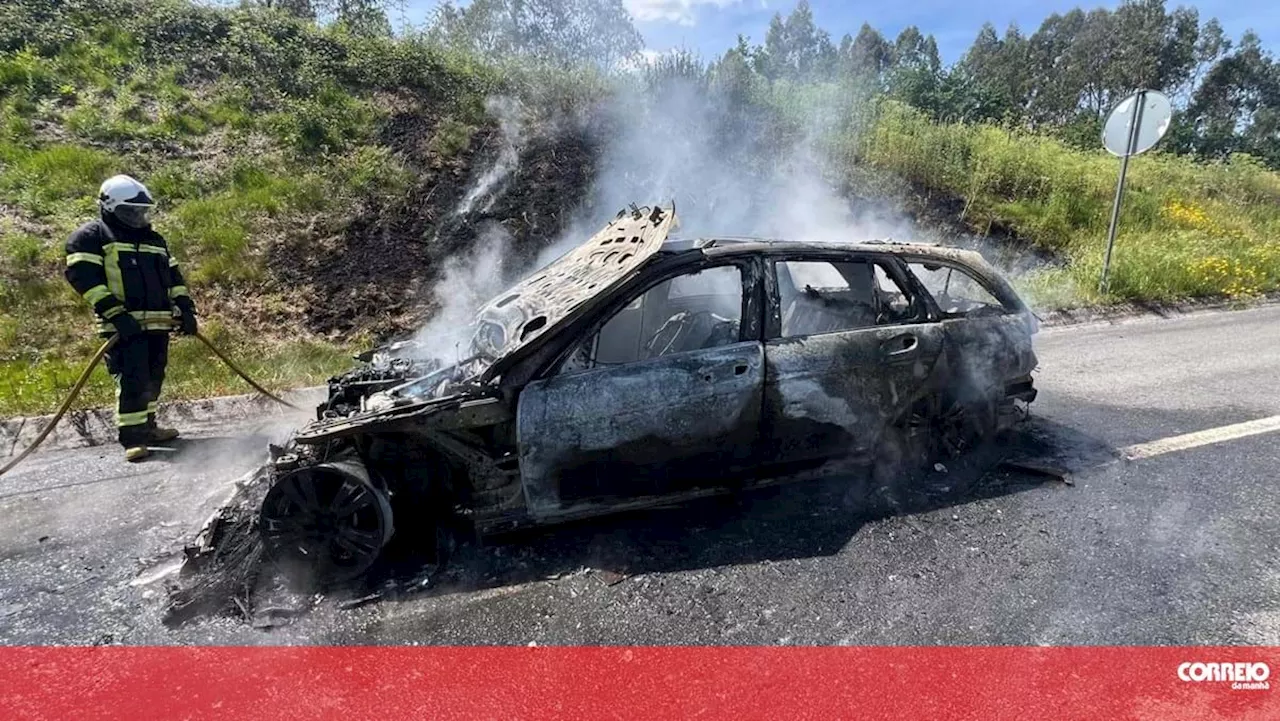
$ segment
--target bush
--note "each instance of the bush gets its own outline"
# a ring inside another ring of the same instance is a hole
[[[996,223],[1010,228],[1039,247],[1058,253],[1070,262],[1066,269],[1035,277],[1027,286],[1042,298],[1093,301],[1118,173],[1118,160],[1101,150],[1077,150],[1058,140],[985,124],[937,124],[915,109],[886,102],[862,146],[861,160],[894,172],[923,186],[965,200],[967,220],[978,231]],[[1280,261],[1275,240],[1280,229],[1280,173],[1270,171],[1253,159],[1239,154],[1226,163],[1197,163],[1188,158],[1154,152],[1131,159],[1109,290],[1115,299],[1167,299],[1190,296],[1248,297],[1280,289]],[[1069,292],[1051,293],[1046,285],[1050,278],[1065,283],[1071,277]]]
[[[309,97],[288,99],[284,104],[285,109],[269,117],[265,124],[279,141],[304,154],[339,152],[366,138],[376,118],[371,105],[352,96],[332,85],[327,85],[319,92]]]

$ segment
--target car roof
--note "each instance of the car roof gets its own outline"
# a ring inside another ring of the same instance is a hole
[[[1001,301],[1021,307],[1025,305],[1007,279],[977,251],[937,244],[900,242],[889,240],[872,240],[853,242],[799,241],[734,236],[718,237],[666,240],[656,255],[677,258],[682,256],[716,258],[753,254],[773,254],[785,256],[794,253],[834,254],[855,253],[894,255],[906,261],[931,261],[965,268],[984,281]]]
[[[860,241],[787,240],[771,238],[740,236],[716,236],[710,237],[669,239],[663,244],[660,253],[671,254],[699,252],[705,255],[721,256],[742,253],[809,251],[822,252],[857,252],[936,257],[941,260],[950,259],[971,263],[981,255],[965,249],[931,243],[909,242],[876,239]]]

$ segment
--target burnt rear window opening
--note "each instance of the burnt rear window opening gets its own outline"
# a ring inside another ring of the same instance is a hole
[[[956,317],[1005,314],[1010,311],[985,284],[964,269],[954,265],[924,261],[907,262],[907,267],[934,299],[941,311],[948,317]]]
[[[909,321],[915,316],[912,297],[888,274],[879,262],[861,259],[848,261],[817,259],[777,260],[774,267],[778,279],[780,336],[786,338],[854,330]]]

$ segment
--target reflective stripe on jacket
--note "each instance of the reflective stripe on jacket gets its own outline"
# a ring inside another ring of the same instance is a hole
[[[93,308],[99,319],[98,331],[111,333],[115,327],[108,321],[126,311],[147,330],[169,330],[174,326],[174,312],[192,303],[176,260],[171,257],[165,239],[154,230],[129,228],[106,216],[85,224],[71,234],[66,244],[66,278]]]

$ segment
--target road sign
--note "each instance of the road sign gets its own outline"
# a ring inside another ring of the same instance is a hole
[[[1172,107],[1168,97],[1157,91],[1144,89],[1136,92],[1122,100],[1110,113],[1104,125],[1102,137],[1104,147],[1113,154],[1121,157],[1121,166],[1109,229],[1107,247],[1098,292],[1105,294],[1108,287],[1109,270],[1113,251],[1129,158],[1150,149],[1165,135],[1169,128],[1172,115]]]
[[[1162,93],[1152,90],[1142,90],[1125,98],[1109,114],[1103,130],[1103,144],[1108,151],[1117,156],[1136,155],[1150,149],[1163,137],[1169,128],[1172,115],[1170,99]],[[1136,133],[1131,133],[1136,118]]]

